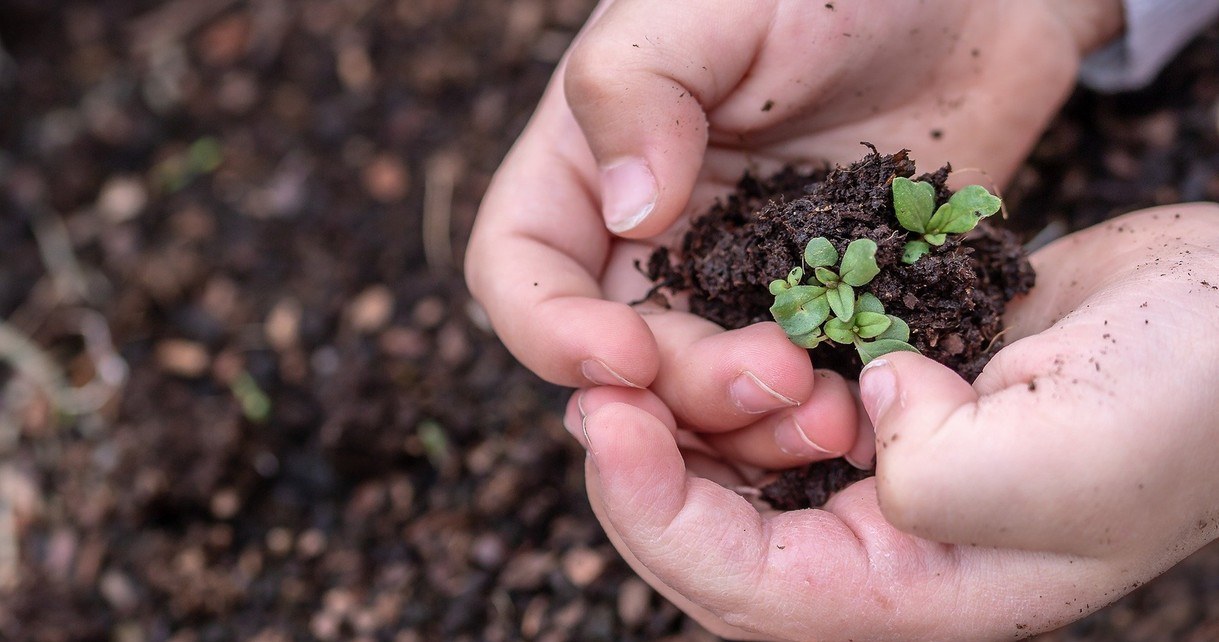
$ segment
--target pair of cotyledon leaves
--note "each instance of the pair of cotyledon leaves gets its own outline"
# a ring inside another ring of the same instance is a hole
[[[911,265],[929,251],[931,246],[940,246],[945,242],[948,234],[961,234],[971,231],[981,219],[992,215],[999,211],[1002,205],[1001,200],[979,185],[970,185],[954,193],[947,202],[936,208],[935,203],[935,187],[929,183],[898,177],[893,180],[892,187],[894,208],[898,221],[905,229],[923,235],[920,239],[909,241],[903,249],[903,262]]]

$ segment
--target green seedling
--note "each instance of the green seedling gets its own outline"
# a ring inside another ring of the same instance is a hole
[[[785,279],[776,279],[768,288],[776,300],[770,309],[775,319],[795,344],[810,350],[826,341],[854,346],[865,364],[882,354],[899,350],[916,351],[908,342],[910,333],[908,325],[898,317],[885,314],[882,304],[873,294],[865,292],[857,296],[854,289],[869,284],[880,271],[875,259],[877,245],[869,239],[858,239],[850,243],[839,261],[839,254],[828,239],[820,237],[811,240],[805,248],[803,260],[813,271],[813,278],[804,283],[805,269],[801,266],[792,269]]]
[[[254,379],[248,372],[243,370],[234,379],[230,385],[233,396],[238,402],[245,417],[254,423],[264,423],[269,417],[272,410],[272,401],[258,385]]]
[[[910,332],[908,324],[898,317],[886,314],[882,304],[875,296],[869,293],[863,293],[857,301],[855,314],[850,320],[831,319],[827,320],[824,327],[824,334],[833,342],[845,345],[853,345],[865,365],[877,357],[894,351],[918,351],[909,344]]]
[[[858,239],[851,242],[846,249],[836,270],[832,269],[839,261],[839,254],[828,239],[818,236],[807,244],[804,254],[804,263],[814,271],[811,285],[799,285],[805,274],[802,267],[794,268],[785,280],[776,280],[770,284],[770,292],[777,297],[772,313],[792,320],[792,328],[784,327],[791,334],[802,334],[823,323],[831,311],[838,319],[847,320],[853,316],[855,296],[854,289],[870,282],[879,272],[875,257],[878,245],[869,239]]]
[[[892,182],[894,208],[898,221],[905,229],[922,235],[921,238],[907,242],[903,250],[903,263],[913,264],[934,246],[940,246],[945,242],[948,234],[963,234],[975,228],[980,220],[998,212],[1002,205],[1001,200],[979,185],[970,185],[958,191],[945,203],[937,209],[935,205],[935,187],[929,183],[897,177]]]

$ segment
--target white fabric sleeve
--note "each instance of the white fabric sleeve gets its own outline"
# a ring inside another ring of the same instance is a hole
[[[1122,39],[1094,53],[1084,60],[1080,73],[1080,82],[1098,91],[1115,92],[1141,88],[1151,83],[1159,72],[1192,38],[1205,29],[1219,16],[1219,0],[1123,0],[1126,14],[1126,30]]]

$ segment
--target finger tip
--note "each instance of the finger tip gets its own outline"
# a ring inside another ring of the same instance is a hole
[[[672,450],[676,452],[676,445],[669,430],[661,419],[638,407],[621,401],[609,401],[597,408],[588,408],[582,423],[583,432],[590,451],[599,469],[603,469],[608,465],[615,466],[622,462],[638,462],[648,459],[650,455],[661,455],[664,448],[671,444]]]
[[[581,389],[576,391],[570,396],[565,408],[562,422],[565,429],[581,446],[587,449],[588,444],[584,434],[584,418],[587,413],[584,408],[584,398],[587,390]]]
[[[636,310],[624,303],[588,297],[566,297],[549,301],[535,309],[531,318],[536,321],[512,343],[517,346],[514,352],[531,369],[547,380],[557,384],[578,387],[593,385],[605,385],[644,389],[653,382],[659,370],[659,351],[655,338],[647,324]]]
[[[699,347],[711,356],[719,353],[721,362],[730,363],[737,373],[747,372],[777,395],[790,401],[789,406],[798,405],[811,396],[816,385],[812,363],[806,350],[793,344],[777,323],[767,322],[752,325],[704,339]]]
[[[609,518],[624,535],[649,531],[650,525],[661,523],[679,508],[685,498],[686,471],[685,464],[674,438],[661,421],[644,410],[625,403],[611,402],[589,412],[583,424],[585,436],[589,444],[589,464],[596,474],[597,490],[607,509]]]
[[[848,383],[840,374],[818,369],[813,378],[817,380],[811,393],[800,407],[792,411],[792,417],[807,440],[817,445],[826,455],[810,460],[814,461],[830,457],[839,457],[851,450],[856,444],[858,429],[858,412],[855,398]]]
[[[579,408],[582,418],[609,404],[618,403],[628,405],[640,410],[658,420],[667,427],[670,433],[675,433],[677,429],[676,420],[668,406],[651,390],[619,387],[615,386],[600,386],[582,389],[579,401]]]

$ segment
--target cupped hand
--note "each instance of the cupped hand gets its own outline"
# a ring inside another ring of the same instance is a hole
[[[641,298],[650,285],[634,266],[658,243],[670,242],[687,213],[701,210],[736,183],[746,168],[765,173],[786,164],[852,160],[862,155],[862,139],[890,151],[908,147],[928,169],[950,160],[957,166],[984,169],[996,183],[1006,179],[1071,88],[1081,50],[1097,43],[1105,23],[1074,11],[1093,2],[1062,3],[1045,0],[943,0],[897,3],[886,0],[657,2],[650,0],[618,0],[600,7],[556,74],[530,124],[500,168],[484,200],[466,257],[467,280],[505,344],[527,367],[549,381],[568,386],[605,385],[651,389],[689,428],[719,434],[717,446],[751,464],[779,467],[841,455],[856,441],[857,413],[840,378],[816,375],[807,357],[774,325],[729,331],[676,309],[642,314],[627,303]]]
[[[1213,462],[1219,457],[1219,341],[1219,205],[1184,205],[1143,211],[1061,239],[1033,256],[1039,284],[1006,318],[1013,341],[999,352],[972,386],[938,364],[917,355],[895,352],[865,370],[860,385],[878,443],[877,477],[857,483],[832,498],[824,509],[762,514],[730,487],[747,482],[706,454],[679,450],[675,420],[650,393],[602,388],[582,396],[580,436],[589,449],[588,488],[595,510],[619,550],[646,580],[713,631],[735,639],[800,640],[979,640],[1020,638],[1061,625],[1110,603],[1219,535],[1219,495]]]
[[[1155,564],[1172,563],[1219,533],[1219,480],[1214,463],[1219,452],[1219,354],[1219,314],[1219,206],[1198,204],[1163,207],[1128,215],[1057,241],[1034,256],[1039,285],[1005,319],[1012,342],[998,353],[972,386],[930,360],[893,355],[884,363],[866,370],[859,385],[876,429],[881,475],[879,491],[886,517],[899,528],[941,541],[967,542],[1110,558],[1153,559]]]

